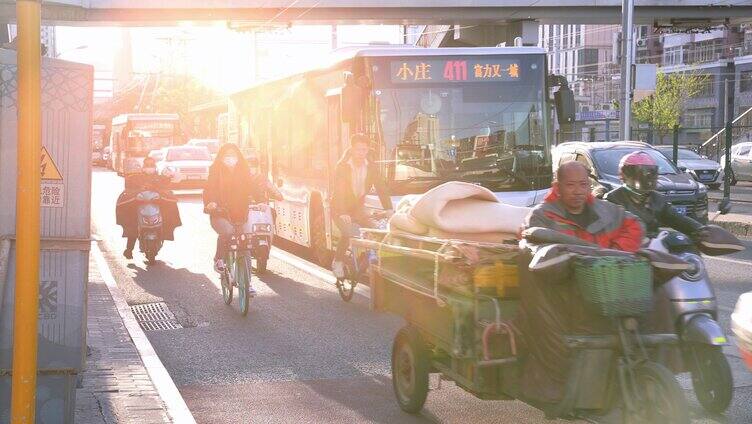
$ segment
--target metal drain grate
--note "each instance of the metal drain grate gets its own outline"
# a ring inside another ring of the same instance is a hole
[[[166,303],[162,302],[132,305],[131,310],[144,331],[149,331],[170,330],[184,328],[177,320],[172,312],[167,307]]]

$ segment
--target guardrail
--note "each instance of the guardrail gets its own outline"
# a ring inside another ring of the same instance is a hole
[[[714,134],[698,147],[698,153],[703,154],[710,158],[712,153],[716,153],[713,156],[714,160],[718,161],[721,156],[721,147],[723,144],[720,139],[720,137],[726,130],[725,126]],[[743,118],[752,112],[752,106],[738,116],[732,121],[732,132],[734,124],[736,124]]]

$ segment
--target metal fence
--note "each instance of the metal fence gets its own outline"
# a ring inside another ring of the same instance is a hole
[[[642,141],[652,145],[673,145],[675,139],[679,146],[693,150],[712,159],[719,161],[721,157],[725,152],[725,137],[723,128],[705,127],[692,127],[688,128],[680,127],[674,130],[661,132],[648,128],[633,128],[631,140]],[[617,125],[613,125],[607,130],[602,127],[595,127],[582,125],[568,131],[562,130],[556,131],[555,140],[557,144],[570,141],[592,142],[611,141],[619,141],[620,139]],[[732,145],[742,142],[752,142],[752,125],[743,125],[739,123],[732,126]]]

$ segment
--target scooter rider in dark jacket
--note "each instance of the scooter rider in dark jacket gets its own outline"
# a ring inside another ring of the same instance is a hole
[[[629,212],[636,216],[644,223],[647,237],[654,238],[659,233],[660,227],[671,227],[693,238],[699,237],[704,225],[693,219],[676,212],[660,193],[656,191],[658,175],[658,165],[647,152],[638,151],[629,154],[622,158],[619,168],[623,185],[606,194],[604,200],[621,205]]]
[[[125,189],[118,198],[116,209],[116,223],[123,227],[123,237],[127,238],[126,249],[123,254],[126,259],[133,259],[133,253],[138,237],[138,211],[136,197],[141,191],[149,190],[159,192],[161,197],[159,202],[163,220],[162,234],[163,240],[173,240],[173,233],[175,228],[182,224],[177,206],[177,201],[169,189],[170,177],[165,175],[159,175],[156,171],[156,162],[152,157],[146,157],[143,162],[140,172],[125,176]]]

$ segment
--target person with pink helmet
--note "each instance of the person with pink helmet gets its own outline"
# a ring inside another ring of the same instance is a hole
[[[623,185],[606,194],[604,199],[622,206],[629,212],[638,217],[644,223],[647,236],[652,238],[658,234],[660,227],[671,227],[691,237],[697,237],[704,227],[701,223],[689,217],[677,213],[674,209],[656,189],[659,175],[657,162],[646,152],[642,151],[636,151],[626,155],[621,159],[619,167],[620,175]]]

